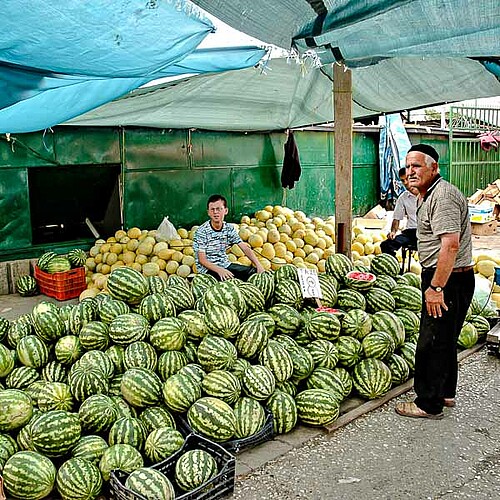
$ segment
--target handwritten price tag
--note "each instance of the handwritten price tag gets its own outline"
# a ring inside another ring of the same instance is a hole
[[[316,270],[308,269],[297,269],[299,283],[301,287],[302,295],[305,298],[317,298],[321,299],[322,295],[319,281],[318,276]]]

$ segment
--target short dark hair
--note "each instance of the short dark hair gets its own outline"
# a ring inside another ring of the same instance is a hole
[[[399,169],[399,177],[405,176],[406,174],[406,167],[403,167]]]
[[[219,201],[222,201],[224,205],[225,208],[227,208],[227,201],[225,197],[219,194],[214,194],[209,197],[207,203],[207,209],[209,208],[209,204]]]

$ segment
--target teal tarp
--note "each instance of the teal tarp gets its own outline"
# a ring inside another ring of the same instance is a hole
[[[219,49],[195,50],[201,41],[214,30],[213,24],[188,1],[126,0],[84,2],[80,0],[66,0],[60,3],[37,0],[29,0],[21,6],[17,0],[3,0],[0,24],[0,132],[25,132],[42,129],[58,124],[121,96],[154,79],[182,74],[232,70],[254,65],[263,57],[264,51],[253,46],[227,51]]]

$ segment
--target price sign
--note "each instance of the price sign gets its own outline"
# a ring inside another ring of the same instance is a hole
[[[299,283],[301,287],[302,295],[305,298],[317,298],[321,299],[322,295],[319,281],[318,276],[316,270],[308,269],[297,269]]]

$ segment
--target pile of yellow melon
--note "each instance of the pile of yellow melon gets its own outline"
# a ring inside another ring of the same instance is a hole
[[[489,284],[485,284],[485,288],[492,287],[491,299],[495,302],[498,308],[500,308],[500,286],[494,283],[495,267],[500,267],[500,253],[495,251],[486,251],[482,250],[473,254],[474,266],[474,270],[476,274],[476,280],[488,280]]]

